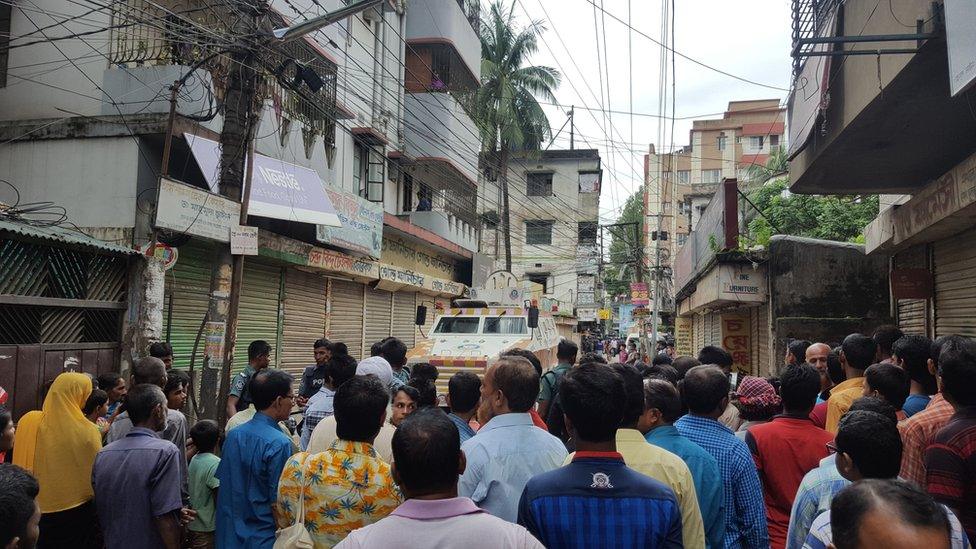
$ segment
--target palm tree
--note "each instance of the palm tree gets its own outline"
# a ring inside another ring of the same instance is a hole
[[[511,271],[511,234],[508,180],[508,166],[510,153],[514,150],[538,150],[550,134],[549,122],[536,97],[555,104],[554,90],[560,84],[561,74],[552,67],[526,65],[538,48],[537,39],[545,29],[541,22],[532,22],[524,28],[518,28],[514,16],[514,3],[506,9],[501,0],[497,0],[490,6],[488,16],[481,26],[480,36],[482,51],[481,85],[474,97],[472,116],[479,129],[484,149],[495,166],[503,197],[501,226],[504,236],[505,260],[506,269]]]

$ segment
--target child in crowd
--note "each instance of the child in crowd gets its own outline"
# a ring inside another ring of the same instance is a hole
[[[195,519],[187,525],[190,543],[189,547],[193,549],[214,549],[215,511],[219,481],[216,477],[216,471],[221,459],[214,454],[220,437],[220,429],[214,420],[201,420],[191,428],[189,434],[192,446],[187,453],[192,455],[188,470],[190,504],[197,514]]]
[[[109,421],[104,418],[108,412],[108,394],[103,390],[95,388],[89,396],[82,410],[86,418],[98,427],[100,436],[104,439],[111,425]]]

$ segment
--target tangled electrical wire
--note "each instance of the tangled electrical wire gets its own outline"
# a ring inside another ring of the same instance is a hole
[[[20,193],[16,186],[4,179],[0,179],[0,181],[10,187],[14,192],[16,198],[13,204],[0,204],[0,217],[37,227],[45,227],[60,226],[68,222],[67,210],[53,202],[47,201],[22,203]]]

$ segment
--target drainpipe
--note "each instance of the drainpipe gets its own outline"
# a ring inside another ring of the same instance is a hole
[[[399,41],[399,64],[398,95],[397,136],[401,149],[405,148],[404,126],[405,82],[406,44],[405,31],[406,11],[405,7],[399,13]]]

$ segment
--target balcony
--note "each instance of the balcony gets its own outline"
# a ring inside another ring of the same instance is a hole
[[[449,47],[455,51],[460,60],[476,81],[480,78],[481,48],[479,33],[480,23],[479,19],[480,7],[478,0],[411,0],[406,17],[406,39],[408,43],[408,51],[420,45],[428,45],[441,44]]]
[[[401,219],[407,219],[411,224],[425,229],[443,238],[448,241],[472,252],[478,252],[478,236],[476,228],[448,211],[424,211],[422,212],[412,212],[402,215]]]
[[[790,163],[791,191],[801,193],[840,194],[913,194],[972,153],[976,123],[969,106],[976,101],[976,91],[971,89],[952,98],[947,60],[947,46],[938,3],[895,1],[893,7],[897,20],[888,9],[873,11],[876,2],[869,0],[850,0],[843,2],[795,0],[795,4],[808,4],[813,7],[800,11],[794,6],[794,28],[807,29],[794,35],[795,91],[789,99]],[[919,31],[914,34],[904,23],[917,24]]]
[[[423,169],[413,176],[423,179],[428,186],[437,189],[476,185],[478,154],[481,145],[478,129],[452,94],[438,92],[405,94],[405,106],[404,153],[413,160],[414,165]]]

